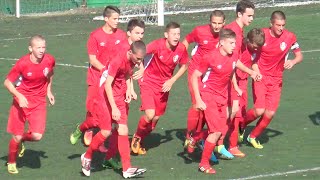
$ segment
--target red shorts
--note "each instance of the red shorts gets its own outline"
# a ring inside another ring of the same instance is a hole
[[[125,98],[115,98],[115,102],[117,106],[120,111],[121,115],[119,120],[118,121],[112,120],[112,123],[119,124],[127,125],[128,123],[128,115],[129,107],[128,103],[124,102]],[[112,111],[110,106],[110,115],[112,115]]]
[[[153,88],[147,84],[140,84],[141,105],[140,110],[143,111],[149,109],[155,109],[155,116],[160,116],[164,114],[166,109],[167,104],[169,95],[169,92],[158,92],[159,90],[155,88]]]
[[[242,96],[238,96],[236,90],[235,92],[234,88],[231,88],[231,97],[232,101],[237,100],[239,101],[239,110],[236,115],[236,117],[244,117],[244,116],[246,113],[246,111],[248,100],[247,88],[248,84],[248,79],[239,79],[237,80],[239,88],[242,90]]]
[[[12,105],[10,109],[7,128],[7,132],[16,135],[23,135],[25,127],[25,123],[28,122],[28,131],[36,133],[43,134],[45,130],[46,120],[46,101],[45,97],[30,97],[32,98],[27,98],[28,100],[28,108],[23,108],[19,107],[18,99],[14,98],[13,101]]]
[[[206,110],[204,110],[204,114],[209,133],[220,132],[224,135],[225,135],[228,129],[227,120],[227,108],[228,108],[227,104],[221,104],[217,102],[216,101],[213,94],[205,92],[201,93],[202,99],[206,105]]]
[[[104,130],[111,130],[111,120],[112,122],[111,115],[111,107],[107,104],[106,99],[107,98],[103,98],[99,100],[95,99],[93,99],[94,101],[90,103],[92,109],[90,110],[89,111],[93,117],[92,120],[92,121],[96,121],[93,123],[98,125],[96,126]],[[96,103],[93,103],[94,102]]]
[[[193,75],[194,70],[188,69],[188,86],[189,90],[192,103],[192,105],[195,105],[196,103],[195,97],[192,85],[191,79],[192,73]],[[202,82],[200,77],[198,80],[198,83],[199,87],[202,86],[203,83]]]
[[[262,108],[267,109],[272,111],[276,111],[279,105],[280,101],[282,86],[282,77],[263,76],[262,80],[259,82],[253,82],[253,92],[254,98],[253,96],[254,103],[254,107],[257,108]]]

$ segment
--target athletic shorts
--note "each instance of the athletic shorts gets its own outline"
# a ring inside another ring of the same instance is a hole
[[[259,82],[253,82],[253,92],[254,98],[253,96],[254,103],[254,107],[257,108],[262,108],[273,111],[276,111],[279,105],[280,101],[282,86],[282,77],[263,76],[262,80]]]
[[[234,88],[231,88],[231,97],[232,101],[237,100],[239,101],[239,110],[236,115],[236,117],[244,117],[246,113],[246,111],[248,100],[247,88],[248,84],[248,79],[239,79],[237,80],[239,88],[242,90],[242,96],[238,96],[236,90],[235,92]]]
[[[166,109],[167,104],[169,95],[169,92],[157,92],[160,91],[155,88],[153,88],[147,84],[140,84],[141,105],[140,110],[143,111],[149,109],[154,109],[155,111],[155,116],[160,116],[164,114]]]
[[[115,102],[117,106],[120,111],[121,115],[119,120],[118,121],[112,120],[112,123],[119,124],[127,125],[128,123],[128,115],[129,107],[128,103],[124,102],[125,98],[116,98],[115,96]],[[110,106],[110,113],[112,116],[112,111]]]
[[[216,101],[214,96],[216,96],[211,93],[205,92],[201,93],[202,99],[206,105],[206,110],[204,110],[204,114],[209,133],[220,132],[224,135],[225,135],[228,129],[227,120],[227,107],[228,109],[227,103],[225,104],[221,104]]]
[[[45,97],[29,97],[28,100],[28,108],[22,108],[19,106],[18,99],[14,97],[9,113],[7,129],[7,132],[12,134],[15,135],[23,135],[25,131],[24,132],[25,127],[25,123],[28,122],[28,131],[35,133],[43,134],[45,132],[46,118],[46,101]]]

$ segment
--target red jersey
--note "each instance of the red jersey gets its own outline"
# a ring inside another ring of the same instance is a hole
[[[164,38],[153,41],[147,45],[147,55],[151,57],[150,61],[145,65],[145,69],[144,74],[142,79],[141,77],[141,82],[147,83],[154,87],[159,89],[161,92],[162,85],[168,80],[172,77],[175,68],[177,64],[186,64],[188,61],[188,55],[187,51],[185,47],[182,43],[178,43],[177,47],[173,50],[166,47],[166,39]]]
[[[210,23],[206,25],[198,26],[193,29],[185,38],[189,44],[192,43],[197,43],[197,49],[195,53],[192,57],[192,61],[190,62],[189,69],[195,70],[194,69],[200,64],[202,57],[210,51],[218,47],[219,41],[219,34],[214,34],[213,32]]]
[[[38,64],[33,63],[30,58],[30,54],[26,54],[19,59],[11,70],[7,76],[7,79],[11,82],[16,84],[16,89],[22,94],[26,97],[45,97],[47,93],[47,87],[49,79],[48,78],[48,74],[52,72],[54,68],[55,64],[55,60],[53,56],[49,54],[44,54],[42,61]]]
[[[272,36],[269,28],[263,28],[263,30],[265,34],[265,43],[262,48],[261,51],[261,55],[259,59],[258,58],[258,63],[259,69],[262,75],[273,76],[278,77],[282,77],[282,76],[284,69],[284,64],[290,49],[294,50],[293,51],[293,52],[297,52],[301,51],[295,35],[295,34],[285,29],[280,37],[274,37]]]
[[[260,52],[256,51],[252,51],[246,47],[248,46],[244,44],[242,47],[241,51],[240,60],[245,66],[251,69],[251,67],[253,63],[253,61],[255,61],[259,58],[260,54]],[[236,69],[236,73],[238,78],[243,79],[249,78],[247,77],[249,76],[248,74],[244,72],[239,69]]]
[[[221,104],[226,104],[227,103],[228,93],[228,85],[230,81],[230,77],[236,65],[236,63],[238,59],[238,54],[236,53],[226,56],[224,56],[221,54],[219,49],[215,49],[215,50],[210,52],[206,55],[204,57],[198,69],[198,70],[204,74],[203,79],[202,78],[203,85],[201,89],[200,87],[200,92],[206,92],[213,93],[214,96],[216,101],[217,102]]]
[[[243,30],[238,24],[236,21],[234,21],[229,24],[225,26],[224,25],[224,29],[230,29],[234,31],[236,35],[236,47],[235,52],[236,50],[240,52],[241,50],[242,45],[244,36],[243,35]]]
[[[116,29],[116,31],[111,34],[108,34],[104,32],[102,27],[100,27],[92,32],[89,37],[87,44],[87,51],[89,55],[96,55],[97,60],[98,60],[104,65],[106,65],[110,59],[114,57],[114,53],[117,49],[118,45],[123,41],[126,40],[126,33],[120,29]],[[94,85],[99,80],[100,74],[99,70],[90,65],[88,69],[87,81],[88,85]]]

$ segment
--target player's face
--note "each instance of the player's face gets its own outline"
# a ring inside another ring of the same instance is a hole
[[[132,51],[130,51],[130,58],[133,64],[138,65],[142,62],[145,55],[145,53],[141,51],[138,50],[136,53],[132,53]]]
[[[132,42],[138,41],[143,39],[144,33],[144,29],[140,27],[136,26],[136,28],[135,26],[131,32],[128,32],[128,36],[129,36]]]
[[[211,27],[214,33],[219,33],[220,31],[223,27],[225,23],[224,19],[223,17],[219,17],[213,16],[211,19]]]
[[[176,28],[174,29],[169,29],[168,32],[165,32],[165,36],[167,39],[167,43],[168,41],[169,46],[174,47],[178,45],[180,38],[180,28]]]
[[[284,28],[285,30],[286,21],[283,19],[274,19],[272,23],[271,21],[271,31],[272,35],[276,36],[277,37],[282,35]]]
[[[256,51],[260,48],[257,44],[248,42],[247,45],[248,49],[251,51]]]
[[[234,38],[227,38],[225,39],[224,39],[220,41],[223,51],[227,54],[232,54],[236,46],[236,39]]]
[[[119,14],[117,13],[111,13],[111,16],[109,17],[105,17],[105,21],[112,29],[116,29],[119,23]]]
[[[241,20],[244,25],[245,26],[246,26],[250,25],[253,20],[254,16],[253,18],[254,14],[254,9],[250,8],[246,8],[245,12],[243,14],[239,13]]]
[[[41,59],[45,53],[46,49],[46,42],[43,40],[39,39],[35,39],[31,44],[31,46],[29,46],[29,51],[30,51],[32,56],[33,56],[37,59]]]

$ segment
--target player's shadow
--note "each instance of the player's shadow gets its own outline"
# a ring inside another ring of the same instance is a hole
[[[17,167],[19,168],[23,167],[27,167],[33,169],[37,169],[41,167],[41,163],[40,158],[48,158],[48,157],[44,151],[38,151],[26,149],[24,153],[24,156],[20,158],[17,158]],[[6,156],[2,157],[0,159],[4,160],[6,163],[8,157]]]
[[[275,138],[273,137],[279,136],[283,134],[283,132],[279,131],[274,129],[266,128],[263,132],[258,138],[259,142],[262,144],[264,144],[268,142],[270,138]],[[242,143],[240,144],[244,144],[249,145],[246,140],[248,136],[254,128],[256,126],[248,126],[246,129],[244,136],[244,139]]]
[[[320,111],[318,111],[313,114],[309,115],[309,119],[311,120],[313,124],[319,126],[320,124]]]

